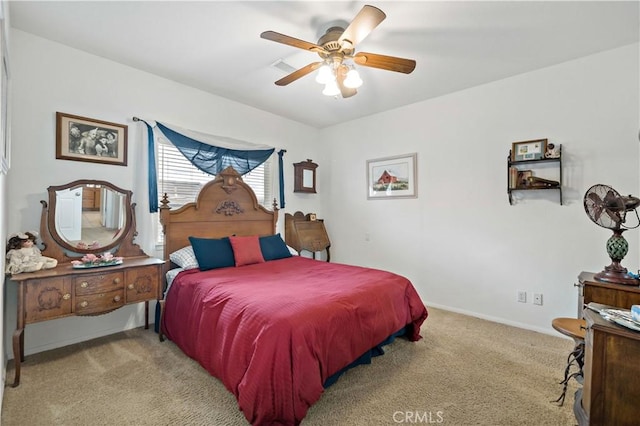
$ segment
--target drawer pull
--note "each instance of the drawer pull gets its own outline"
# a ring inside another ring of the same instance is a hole
[[[80,303],[80,306],[83,308],[87,307],[89,303],[86,301],[84,301]]]
[[[67,293],[63,295],[63,300],[69,300],[71,297],[72,296],[68,293]]]
[[[113,283],[118,284],[122,281],[121,280],[120,278],[115,278],[113,281]]]
[[[133,290],[135,287],[133,283],[128,285],[128,289]]]
[[[80,287],[85,288],[89,287],[88,286],[88,282],[85,281],[81,283],[80,286]]]
[[[118,295],[116,295],[113,299],[114,302],[119,302],[121,299],[122,298]]]

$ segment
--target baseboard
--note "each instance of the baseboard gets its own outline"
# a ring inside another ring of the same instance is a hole
[[[437,304],[429,304],[428,307],[431,306],[435,308],[457,313],[494,322],[541,333],[554,336],[555,337],[564,337],[550,327],[548,328],[537,327],[515,321],[510,321],[503,318],[496,317],[466,310]]]
[[[79,343],[121,332],[143,326],[145,325],[132,323],[123,328],[112,328],[100,330],[91,333],[78,336],[65,340],[59,340],[50,343],[37,346],[33,346],[29,348],[25,348],[25,356],[30,355]],[[149,322],[149,328],[150,332],[153,332],[154,323]],[[5,364],[5,375],[6,373],[6,362]],[[13,359],[12,355],[9,359]]]

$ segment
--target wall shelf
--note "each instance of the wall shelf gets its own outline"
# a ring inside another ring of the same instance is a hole
[[[510,149],[507,159],[507,192],[510,205],[514,205],[513,192],[526,191],[537,191],[552,190],[558,192],[560,205],[563,205],[562,190],[562,148],[560,144],[558,152],[559,156],[556,158],[547,158],[528,160],[512,161],[512,153]],[[543,170],[539,168],[544,165],[551,167],[557,166],[559,177],[559,181],[553,181],[536,176],[533,176],[533,170],[527,170],[521,167],[525,165],[534,169]]]

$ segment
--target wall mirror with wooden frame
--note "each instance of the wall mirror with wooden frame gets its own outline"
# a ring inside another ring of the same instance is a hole
[[[135,228],[134,206],[131,201],[132,192],[118,187],[106,181],[94,180],[79,180],[63,185],[48,187],[48,203],[42,200],[43,208],[41,223],[41,237],[45,246],[43,253],[48,252],[50,256],[63,261],[89,253],[119,252],[120,255],[145,255],[132,241],[136,233]]]
[[[305,162],[294,163],[294,192],[312,193],[316,193],[316,170],[318,166],[315,162],[314,164],[311,159],[307,159]]]

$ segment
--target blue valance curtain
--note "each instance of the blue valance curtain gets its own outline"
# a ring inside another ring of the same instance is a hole
[[[242,176],[264,163],[274,152],[275,148],[238,141],[232,139],[199,133],[156,122],[156,128],[196,167],[206,173],[216,175],[227,167],[232,166]],[[149,205],[151,214],[158,211],[157,180],[154,139],[153,127],[144,120],[139,120],[144,122],[147,127],[149,160],[148,168],[149,172]],[[280,161],[279,185],[280,189],[280,208],[284,207],[284,199],[282,165],[282,161]],[[279,152],[280,160],[285,150]]]

